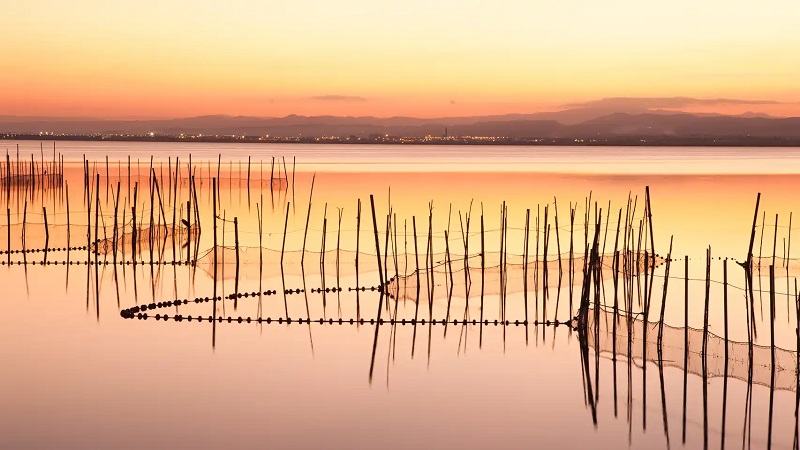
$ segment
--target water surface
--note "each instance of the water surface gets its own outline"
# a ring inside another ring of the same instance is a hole
[[[773,447],[791,449],[796,425],[796,309],[794,285],[797,273],[793,188],[800,184],[800,149],[601,147],[469,147],[58,142],[55,149],[65,157],[65,184],[33,189],[21,185],[3,193],[11,226],[0,218],[0,251],[10,230],[12,250],[37,249],[49,248],[46,252],[14,253],[0,272],[4,295],[0,332],[5,407],[0,414],[0,446],[11,448],[74,447],[327,447],[667,448],[684,446],[766,447],[771,426]],[[645,205],[645,185],[651,193],[654,248],[659,257],[649,297],[643,272],[617,284],[617,304],[632,315],[614,315],[613,249],[625,247],[625,216],[631,217],[630,251],[651,247]],[[580,303],[585,247],[592,241],[595,219],[600,220],[603,268],[592,336],[580,334],[573,321]],[[136,264],[113,265],[113,252],[50,249],[94,245],[94,236],[111,243],[117,192],[119,232],[118,261],[131,261],[133,190],[139,234],[150,226],[150,155],[159,187],[153,196],[154,227],[170,233],[174,214],[178,238],[138,242]],[[754,295],[751,299],[740,263],[747,258],[757,194],[761,194],[755,238]],[[53,143],[20,142],[20,161],[52,160]],[[769,265],[774,265],[776,377],[771,377]],[[712,254],[709,291],[709,350],[701,357],[707,251]],[[121,312],[178,299],[190,302],[147,310],[148,320],[121,318]],[[728,281],[729,366],[724,366],[724,263]],[[217,266],[215,283],[212,179],[218,175]],[[187,215],[189,152],[192,156],[197,200]],[[744,357],[751,318],[757,331],[752,359]],[[380,284],[378,261],[390,282],[387,297],[369,289]],[[660,347],[655,340],[662,298],[666,331]],[[199,216],[201,230],[186,234],[180,220]],[[663,298],[667,252],[673,246],[667,295]],[[89,160],[90,193],[85,193],[82,154]],[[648,297],[652,301],[646,337],[642,314]],[[247,297],[195,303],[216,296],[249,293]],[[690,343],[683,342],[687,291]],[[481,214],[483,221],[484,279],[481,283]],[[172,173],[176,157],[181,158],[177,187]],[[17,142],[4,141],[14,162]],[[428,248],[434,271],[415,270],[426,265]],[[570,278],[570,241],[576,274]],[[284,289],[306,289],[283,297]],[[369,323],[381,314],[384,326]]]

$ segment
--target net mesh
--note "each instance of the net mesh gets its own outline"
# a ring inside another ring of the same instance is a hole
[[[665,367],[674,367],[695,375],[703,375],[703,330],[688,327],[688,342],[685,338],[685,329],[664,324],[661,352],[657,341],[659,325],[656,321],[645,324],[641,317],[616,315],[610,310],[590,310],[588,317],[588,344],[602,355],[629,358],[639,362],[659,363],[659,357]],[[736,342],[728,340],[728,377],[747,382],[750,378],[754,384],[770,387],[771,381],[771,347],[752,345],[752,373],[750,373],[750,345],[746,342]],[[774,386],[776,390],[796,391],[797,381],[797,351],[775,348],[775,379]],[[707,376],[711,378],[725,376],[725,338],[709,332],[708,336],[705,367]],[[684,358],[687,353],[688,357],[685,365]]]

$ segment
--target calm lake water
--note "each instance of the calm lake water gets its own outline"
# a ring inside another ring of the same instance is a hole
[[[0,448],[488,448],[766,448],[792,448],[797,426],[797,276],[800,271],[793,214],[800,177],[800,148],[723,148],[296,145],[58,142],[54,149],[65,158],[63,179],[37,177],[36,186],[18,178],[0,194],[7,210],[0,222],[0,284],[4,291],[0,321],[0,377],[4,406],[0,412]],[[15,171],[24,161],[53,162],[53,143],[0,141]],[[746,261],[753,234],[752,284],[738,263]],[[590,307],[585,328],[576,319],[584,292]],[[650,194],[652,231],[645,210],[647,186]],[[597,268],[584,284],[584,267],[594,262]],[[597,259],[590,258],[597,228]],[[191,152],[194,184],[187,170]],[[83,156],[90,161],[85,178]]]

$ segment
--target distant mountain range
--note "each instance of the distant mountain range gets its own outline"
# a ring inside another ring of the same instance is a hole
[[[800,117],[780,118],[754,113],[732,116],[716,114],[695,114],[663,110],[648,110],[620,112],[598,107],[579,107],[557,112],[466,117],[432,118],[394,117],[388,118],[366,117],[307,116],[291,115],[279,118],[215,115],[170,119],[148,120],[111,120],[87,118],[0,116],[0,133],[35,134],[42,132],[61,134],[131,134],[144,135],[152,132],[158,135],[235,135],[285,137],[357,136],[384,135],[408,137],[441,136],[446,132],[451,136],[500,136],[513,138],[588,138],[630,136],[677,137],[717,137],[800,138]]]

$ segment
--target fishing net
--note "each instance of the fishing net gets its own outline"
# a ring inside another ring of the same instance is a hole
[[[703,375],[703,329],[676,327],[664,324],[661,351],[657,341],[659,326],[658,321],[645,324],[641,316],[629,317],[605,309],[593,310],[588,313],[587,333],[588,345],[607,357],[630,358],[640,364],[647,362],[658,364],[660,358],[664,366],[677,368],[699,376]],[[747,342],[728,341],[728,377],[769,387],[771,383],[771,370],[772,364],[770,347],[752,345],[752,361],[750,355],[750,347]],[[778,390],[796,391],[797,383],[797,352],[775,347],[775,375],[774,388]],[[725,376],[725,338],[708,332],[705,368],[708,378]]]

